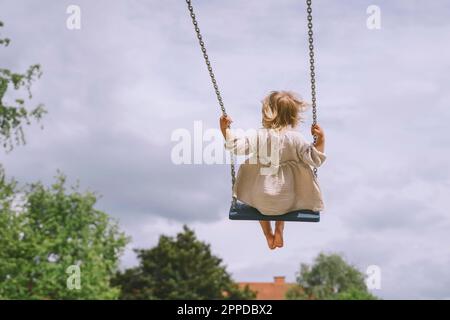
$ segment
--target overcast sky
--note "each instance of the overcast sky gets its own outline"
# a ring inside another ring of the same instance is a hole
[[[1,50],[1,66],[20,71],[33,63],[41,63],[45,75],[34,87],[34,103],[44,102],[49,112],[44,121],[44,131],[35,125],[26,130],[28,143],[1,158],[9,175],[24,183],[41,180],[49,184],[59,168],[72,182],[79,180],[82,188],[102,193],[99,208],[116,217],[133,240],[122,260],[122,267],[137,264],[131,249],[155,246],[160,233],[175,235],[185,223],[194,228],[200,239],[212,244],[213,251],[222,258],[237,281],[271,281],[274,275],[284,275],[292,282],[301,262],[310,262],[320,252],[339,252],[363,271],[370,265],[379,265],[382,272],[382,289],[373,292],[384,298],[450,298],[450,245],[448,204],[450,185],[449,163],[450,79],[450,2],[443,0],[428,1],[408,0],[383,1],[349,0],[344,1],[318,0],[314,2],[319,120],[326,133],[328,159],[319,172],[326,207],[320,224],[289,223],[285,230],[285,248],[270,252],[256,222],[230,222],[227,218],[230,196],[229,169],[227,165],[173,165],[170,159],[172,131],[182,128],[193,131],[194,121],[202,121],[205,128],[216,127],[220,113],[196,40],[185,4],[183,0],[147,1],[50,1],[0,0],[0,19],[6,23],[2,33],[13,39],[10,47]],[[292,0],[196,0],[194,4],[228,111],[237,126],[245,128],[258,126],[260,122],[260,101],[272,89],[294,90],[309,100],[305,3]],[[71,3],[81,7],[81,30],[66,29],[66,9]],[[368,30],[366,8],[373,3],[381,8],[381,30]],[[309,115],[300,130],[308,137]]]

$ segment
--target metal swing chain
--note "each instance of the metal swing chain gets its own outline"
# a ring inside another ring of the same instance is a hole
[[[314,48],[313,25],[312,20],[313,22],[312,11],[312,0],[306,0],[307,8],[308,32],[310,67],[311,94],[312,104],[312,114],[313,120],[312,124],[313,126],[317,124],[317,107],[316,90],[315,69]],[[317,176],[317,168],[313,167],[313,172],[316,178]],[[315,134],[313,137],[314,145],[317,141],[317,137]]]
[[[223,116],[227,116],[226,110],[224,104],[221,93],[219,89],[211,63],[208,56],[206,48],[194,11],[191,0],[186,0],[186,4],[187,4],[194,27],[199,43],[211,80]],[[230,168],[231,166],[232,191],[232,207],[234,208],[237,199],[233,196],[233,192],[236,179],[235,162],[235,158],[234,153],[230,152],[231,163]]]

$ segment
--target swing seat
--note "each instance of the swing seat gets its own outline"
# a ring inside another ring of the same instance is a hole
[[[229,220],[253,220],[276,221],[306,222],[320,222],[320,212],[309,210],[300,210],[294,211],[281,215],[265,215],[261,214],[258,210],[242,202],[237,201],[236,205],[231,207],[229,213]]]

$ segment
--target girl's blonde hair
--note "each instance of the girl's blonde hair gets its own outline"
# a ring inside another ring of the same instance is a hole
[[[301,114],[306,108],[309,105],[295,94],[295,93],[287,91],[273,91],[262,101],[262,124],[265,129],[281,129],[290,126],[294,129],[302,119]]]

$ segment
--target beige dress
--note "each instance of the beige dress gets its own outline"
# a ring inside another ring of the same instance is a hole
[[[261,129],[239,134],[232,130],[227,130],[226,149],[237,155],[245,155],[246,161],[240,166],[233,192],[237,199],[259,210],[264,215],[279,215],[296,210],[305,209],[320,211],[324,208],[321,191],[317,179],[314,175],[312,167],[319,167],[326,160],[326,155],[318,150],[297,131],[291,130],[276,131],[276,130]]]

